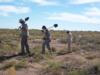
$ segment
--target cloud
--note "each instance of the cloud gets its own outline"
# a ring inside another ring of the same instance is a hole
[[[73,4],[80,4],[93,3],[100,3],[100,0],[71,0],[70,3]]]
[[[0,0],[0,3],[12,2],[15,0]]]
[[[0,12],[0,16],[8,16],[8,13]]]
[[[5,14],[9,14],[13,13],[20,14],[24,14],[30,12],[30,8],[26,7],[20,7],[9,5],[3,5],[1,6],[0,7],[0,13]]]
[[[53,20],[54,20],[58,21],[56,20],[60,21],[64,21],[68,22],[79,23],[92,24],[100,24],[100,22],[98,18],[96,18],[92,17],[92,18],[84,15],[76,14],[65,12],[61,13],[53,13],[52,15],[48,15],[50,16],[46,19]]]
[[[39,5],[44,6],[54,5],[58,5],[59,3],[55,1],[51,0],[29,0]]]
[[[84,12],[85,15],[92,17],[100,17],[100,8],[94,7],[92,8],[88,8],[87,11]]]

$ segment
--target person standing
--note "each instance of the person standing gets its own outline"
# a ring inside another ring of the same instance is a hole
[[[21,24],[20,28],[21,32],[20,38],[21,36],[21,52],[18,54],[22,55],[25,55],[26,54],[30,55],[29,47],[28,40],[29,34],[28,27],[24,20],[22,19],[20,19],[19,22]],[[25,49],[26,49],[26,50],[25,51]]]
[[[68,52],[72,52],[72,33],[69,31],[65,32],[67,33],[67,38],[68,48]]]
[[[46,46],[50,53],[51,53],[50,43],[51,41],[50,37],[50,33],[48,29],[47,30],[46,26],[42,26],[42,32],[43,36],[42,47],[42,54],[45,54],[45,48]]]

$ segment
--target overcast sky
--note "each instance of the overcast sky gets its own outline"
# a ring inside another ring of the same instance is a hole
[[[29,28],[34,29],[41,29],[42,25],[47,25],[45,26],[49,27],[56,23],[59,24],[58,30],[77,30],[88,31],[86,30],[93,31],[100,31],[100,0],[0,0],[0,28],[18,28],[20,25],[18,21],[20,18],[24,18],[23,19],[28,16],[30,17],[30,19],[27,23],[29,27]]]

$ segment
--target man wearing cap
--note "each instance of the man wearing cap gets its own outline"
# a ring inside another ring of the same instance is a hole
[[[47,47],[47,48],[51,54],[50,42],[51,42],[50,35],[50,33],[46,27],[47,26],[42,26],[42,32],[43,36],[42,49],[42,54],[45,54],[45,47]]]
[[[29,37],[28,27],[24,20],[22,19],[20,19],[19,22],[21,25],[20,27],[21,33],[20,37],[21,35],[21,53],[18,54],[25,55],[27,53],[29,56],[30,54],[28,42],[28,35]],[[25,51],[25,49],[26,49],[26,50]]]
[[[68,52],[71,52],[72,50],[72,33],[69,31],[65,32],[67,33],[67,38],[68,48]]]

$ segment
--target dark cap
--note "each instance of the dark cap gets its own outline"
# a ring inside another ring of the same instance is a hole
[[[66,31],[66,33],[69,33],[71,31]]]
[[[21,19],[20,18],[19,23],[24,23],[24,21],[25,20]]]
[[[46,26],[42,26],[42,29],[47,29]]]

